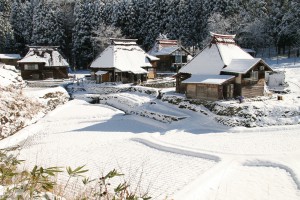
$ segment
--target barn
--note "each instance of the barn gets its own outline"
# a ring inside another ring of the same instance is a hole
[[[185,93],[188,98],[199,99],[214,100],[234,98],[240,96],[251,98],[251,97],[262,96],[264,95],[264,90],[266,82],[265,79],[265,72],[273,70],[260,58],[254,58],[238,46],[234,41],[235,35],[224,35],[213,33],[211,33],[211,42],[198,54],[188,63],[180,69],[176,77],[176,91],[180,93]]]

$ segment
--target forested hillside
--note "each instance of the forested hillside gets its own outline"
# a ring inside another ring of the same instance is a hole
[[[237,34],[238,43],[243,47],[256,49],[264,47],[277,47],[278,52],[288,51],[292,48],[300,48],[300,0],[47,0],[0,0],[0,53],[27,53],[26,45],[59,45],[72,66],[85,68],[99,52],[103,50],[108,43],[107,37],[122,37],[139,39],[139,43],[145,50],[149,50],[157,37],[161,34],[167,35],[168,39],[179,39],[184,46],[189,47],[193,50],[201,49],[206,43],[209,37],[209,31],[226,34]]]

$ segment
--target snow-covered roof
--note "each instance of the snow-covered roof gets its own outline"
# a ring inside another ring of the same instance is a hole
[[[102,71],[100,70],[95,73],[97,75],[103,75],[107,73],[107,71]]]
[[[250,53],[256,53],[256,51],[252,49],[246,48],[242,48],[245,52]]]
[[[155,56],[162,55],[169,55],[173,53],[175,51],[179,49],[179,47],[177,46],[173,47],[165,47],[159,50],[160,51],[153,52],[152,56],[153,55],[157,55]]]
[[[16,60],[21,59],[21,56],[18,54],[0,54],[0,59],[15,59]]]
[[[234,39],[236,35],[227,35],[219,34],[211,32],[210,33],[211,37],[212,35],[212,41],[218,43],[233,43],[233,44],[235,43]]]
[[[182,73],[199,74],[197,75],[202,74],[218,75],[220,74],[220,70],[223,68],[224,64],[220,55],[217,45],[210,45],[212,46],[208,46],[201,52],[196,56],[189,62],[178,71]]]
[[[257,58],[253,58],[255,59],[233,59],[228,66],[221,70],[224,72],[229,72],[240,73],[245,74],[246,73],[253,67],[263,59]]]
[[[192,75],[191,77],[183,81],[182,83],[193,83],[210,84],[216,84],[220,85],[229,80],[235,78],[235,76],[225,75]]]
[[[22,60],[18,61],[20,63],[47,63],[46,59],[42,57],[38,56],[34,54],[35,55],[29,55],[24,57]]]
[[[144,52],[136,43],[134,44],[128,44],[127,42],[125,46],[124,44],[117,42],[118,43],[114,43],[105,49],[92,63],[90,67],[92,68],[107,69],[112,69],[114,68],[122,72],[130,72],[136,74],[145,74],[148,72],[142,67],[152,67],[152,66],[149,60],[149,55]],[[151,58],[154,59],[153,55]],[[133,40],[129,41],[132,42]]]
[[[118,45],[136,45],[137,39],[124,39],[114,38],[110,38],[111,42],[111,44]]]
[[[160,60],[160,58],[153,56],[149,54],[146,55],[149,60],[152,61],[156,61]]]
[[[154,56],[158,56],[169,55],[173,53],[179,49],[185,52],[186,53],[190,54],[189,52],[180,45],[179,45],[177,40],[159,39],[157,39],[155,44],[148,53],[149,54]]]
[[[19,61],[17,62],[20,63],[45,63],[45,66],[48,67],[53,67],[51,66],[60,67],[65,67],[69,66],[68,62],[64,59],[62,55],[58,52],[57,47],[30,47],[29,51],[25,57]]]
[[[183,67],[178,72],[184,73],[208,75],[219,75],[222,70],[225,66],[230,66],[230,63],[234,60],[242,60],[240,59],[249,60],[254,59],[252,56],[243,50],[237,45],[231,41],[234,37],[234,35],[226,35],[214,34],[211,43],[205,47],[202,51]],[[248,64],[253,62],[244,62],[243,67]],[[221,42],[217,42],[219,38]],[[254,63],[257,60],[253,60]]]

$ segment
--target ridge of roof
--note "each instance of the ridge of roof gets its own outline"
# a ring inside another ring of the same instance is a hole
[[[219,34],[212,32],[210,32],[210,35],[213,37],[228,38],[234,39],[236,36],[236,34],[232,35],[226,34]]]
[[[110,38],[112,46],[113,45],[137,45],[137,43],[138,39],[132,39],[116,38]]]

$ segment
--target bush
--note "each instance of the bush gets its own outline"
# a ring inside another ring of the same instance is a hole
[[[115,169],[109,172],[105,175],[97,179],[91,179],[83,175],[89,170],[83,168],[86,166],[80,166],[74,169],[67,167],[65,171],[60,167],[53,167],[45,168],[38,166],[36,166],[30,171],[25,170],[19,171],[20,166],[25,160],[19,160],[15,154],[16,147],[15,149],[8,149],[0,150],[0,199],[70,199],[66,194],[66,190],[73,178],[80,179],[82,183],[82,189],[76,192],[79,194],[74,199],[87,200],[91,199],[104,200],[147,200],[151,198],[146,195],[138,195],[129,191],[129,184],[125,181],[114,187],[109,183],[114,177],[124,176]],[[68,181],[62,186],[58,184],[56,178],[61,173],[68,173]]]

